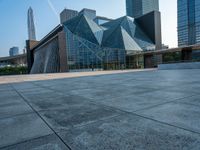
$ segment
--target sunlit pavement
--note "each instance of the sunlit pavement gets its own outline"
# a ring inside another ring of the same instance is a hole
[[[81,150],[89,149],[90,150],[131,150],[135,149],[162,150],[200,150],[200,70],[170,70],[160,71],[150,70],[109,71],[105,72],[71,73],[40,75],[10,76],[0,77],[0,149],[5,150],[9,149],[24,150],[34,149],[41,150],[60,150],[64,149]]]

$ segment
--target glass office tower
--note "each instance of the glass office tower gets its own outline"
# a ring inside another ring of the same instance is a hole
[[[9,54],[10,56],[14,56],[19,55],[19,48],[17,47],[12,47],[11,49],[10,47]]]
[[[152,11],[159,11],[159,1],[157,0],[126,0],[126,5],[127,15],[132,17],[135,18],[139,17]]]
[[[197,44],[200,44],[200,1],[198,0],[178,0],[178,46],[185,46]]]

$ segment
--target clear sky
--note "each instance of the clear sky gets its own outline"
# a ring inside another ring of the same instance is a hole
[[[33,8],[36,28],[36,32],[37,40],[39,40],[55,27],[55,26],[59,24],[58,16],[57,14],[59,13],[65,8],[80,10],[83,8],[89,8],[97,10],[97,15],[104,16],[111,18],[117,18],[126,15],[125,6],[125,0],[0,0],[0,57],[8,55],[9,48],[13,46],[18,46],[21,52],[25,45],[25,41],[28,37],[27,28],[27,11],[30,6]],[[176,47],[177,45],[177,0],[160,0],[160,9],[162,16],[162,33],[163,43],[168,45],[171,47]]]

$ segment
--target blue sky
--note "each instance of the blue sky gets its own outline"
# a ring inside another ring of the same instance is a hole
[[[104,16],[111,18],[117,18],[125,15],[125,0],[0,0],[0,21],[1,19],[0,28],[0,57],[8,55],[9,48],[13,46],[18,46],[21,52],[25,45],[25,41],[27,38],[27,11],[30,6],[34,9],[34,16],[36,27],[36,31],[37,39],[39,40],[55,27],[59,22],[57,14],[61,12],[65,8],[80,10],[83,8],[89,8],[97,10],[97,15]],[[176,10],[177,12],[176,0],[160,0],[160,10],[162,14],[162,34],[163,42],[171,47],[177,47],[177,17]],[[49,4],[48,1],[52,3],[55,9],[54,11]]]

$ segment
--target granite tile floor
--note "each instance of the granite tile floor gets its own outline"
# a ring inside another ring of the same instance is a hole
[[[189,150],[200,150],[200,70],[152,70],[134,71],[130,70],[128,71],[118,71],[83,73],[70,73],[38,75],[16,76],[8,76],[0,77],[0,150],[105,150]]]

